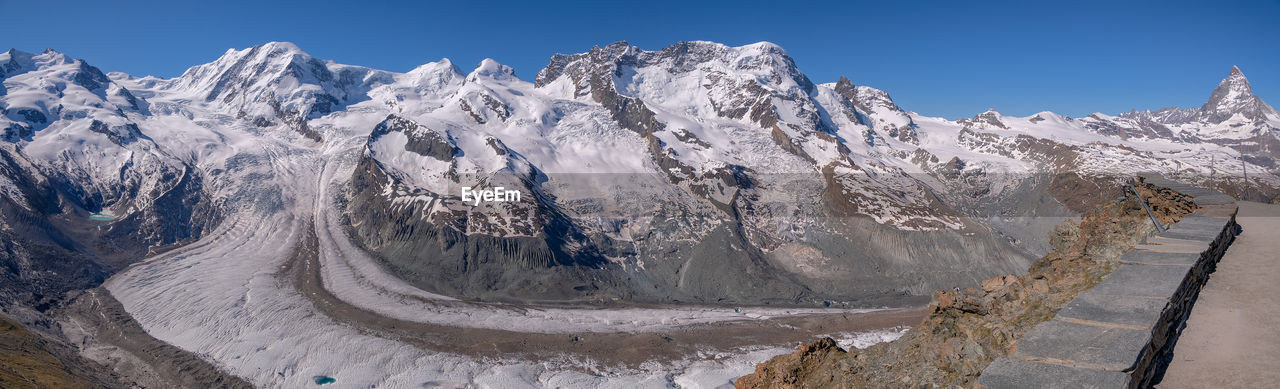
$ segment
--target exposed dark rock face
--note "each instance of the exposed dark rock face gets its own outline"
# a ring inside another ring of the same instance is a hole
[[[107,124],[97,120],[93,120],[90,125],[89,130],[93,132],[102,134],[108,137],[115,144],[121,146],[136,141],[142,134],[136,125],[131,123],[114,128],[109,128]]]
[[[991,109],[986,112],[976,115],[972,118],[959,120],[958,122],[969,128],[985,125],[1001,129],[1009,129],[1009,127],[1000,121],[1000,114]]]
[[[490,113],[499,120],[504,121],[508,119],[512,113],[510,107],[499,99],[488,94],[479,94],[478,99],[480,103],[478,107],[474,107],[466,100],[459,100],[460,108],[466,113],[478,124],[484,124],[489,121]]]
[[[278,100],[274,99],[270,99],[265,103],[271,108],[274,117],[282,121],[295,131],[308,139],[317,142],[322,141],[322,136],[317,132],[311,129],[307,121],[309,115],[305,112],[300,112],[293,108],[284,108]],[[326,95],[318,95],[314,103],[323,107],[330,101],[331,97]],[[262,117],[256,117],[255,123],[260,122],[270,125],[270,121]],[[315,107],[313,104],[308,110]]]
[[[454,214],[455,218],[430,220],[420,217],[432,203],[395,206],[381,192],[394,180],[380,168],[375,160],[366,156],[359,163],[353,176],[349,212],[353,233],[393,273],[425,289],[481,299],[512,300],[519,296],[536,296],[549,299],[571,299],[583,295],[582,291],[618,290],[619,278],[613,273],[618,271],[601,255],[591,250],[574,251],[565,245],[571,240],[582,238],[562,216],[546,213],[541,217],[531,217],[538,223],[523,230],[531,236],[509,237],[465,234],[469,224],[486,222],[481,215]]]
[[[158,172],[169,186],[154,188],[148,193],[136,182],[125,182],[125,186],[118,187],[72,177],[65,172],[31,170],[22,162],[25,157],[13,149],[0,149],[0,176],[17,188],[21,202],[12,197],[0,196],[0,311],[22,313],[22,322],[38,324],[29,337],[42,345],[36,354],[47,353],[55,359],[42,361],[37,369],[54,368],[68,373],[20,373],[25,379],[17,381],[0,378],[0,387],[137,387],[134,377],[124,377],[110,368],[80,356],[59,330],[59,311],[78,290],[95,288],[113,273],[149,255],[197,238],[220,222],[220,213],[204,190],[202,177],[190,170]],[[105,207],[131,203],[141,196],[148,198],[151,206],[110,221],[91,221],[86,216]],[[135,126],[107,130],[111,135],[119,135],[118,131],[137,131]],[[103,311],[83,312],[91,318],[105,317]],[[174,382],[150,382],[150,386],[173,386]],[[187,363],[206,363],[192,355]],[[127,318],[122,309],[112,314]],[[106,126],[96,121],[92,125],[101,129]],[[143,334],[138,327],[133,335]],[[155,351],[157,346],[153,345],[146,350]]]
[[[1112,136],[1124,139],[1141,138],[1165,138],[1174,139],[1179,136],[1176,135],[1167,127],[1147,117],[1138,117],[1137,126],[1130,127],[1116,122],[1103,119],[1096,114],[1091,114],[1088,118],[1095,119],[1087,124],[1087,127],[1102,135]]]
[[[16,182],[28,200],[26,205],[7,200],[0,201],[0,211],[4,216],[3,242],[0,246],[0,274],[6,281],[0,287],[0,293],[18,302],[39,308],[55,302],[67,291],[96,287],[110,274],[152,253],[195,239],[218,224],[221,218],[220,212],[204,192],[202,178],[184,171],[171,176],[173,185],[150,195],[154,198],[152,207],[109,222],[97,222],[86,219],[87,214],[102,207],[105,196],[101,193],[54,184],[66,180],[35,181],[9,164],[0,167],[0,173],[19,178]],[[124,193],[136,193],[137,188],[119,188]],[[0,157],[9,155],[0,151]]]
[[[581,221],[564,210],[577,208],[542,194],[537,176],[520,181],[523,189],[539,195],[533,207],[514,214],[533,223],[516,231],[520,237],[478,233],[494,218],[482,210],[463,208],[426,218],[432,208],[458,202],[455,193],[416,193],[433,197],[433,201],[396,204],[385,188],[398,188],[399,178],[386,172],[372,155],[365,155],[354,173],[346,212],[353,235],[391,271],[423,289],[469,298],[509,301],[597,301],[810,304],[833,300],[866,302],[893,296],[925,293],[928,285],[948,285],[987,278],[991,269],[1014,272],[1025,266],[1021,255],[978,225],[965,231],[898,231],[856,214],[855,204],[837,190],[825,198],[825,228],[806,231],[801,244],[777,240],[748,226],[745,220],[759,216],[769,208],[752,201],[753,172],[730,166],[699,176],[670,182],[687,185],[691,192],[714,206],[718,214],[705,215],[673,205],[658,205],[644,235],[621,243],[599,233],[582,234]],[[694,242],[660,238],[709,224],[716,227]],[[372,136],[383,136],[390,127],[426,131],[413,123],[389,117]],[[711,185],[741,189],[743,194],[720,203]],[[491,138],[496,155],[511,158],[519,157]],[[797,256],[822,262],[821,272],[815,272],[811,264],[795,262]],[[935,201],[933,208],[946,208]]]
[[[460,152],[446,133],[442,134],[431,130],[413,121],[394,115],[389,115],[386,119],[377,125],[369,136],[369,143],[373,143],[386,134],[393,132],[401,133],[408,138],[405,150],[442,161],[449,162]],[[501,151],[506,152],[504,147]]]
[[[7,142],[14,143],[24,139],[29,139],[34,135],[34,131],[31,126],[19,123],[14,123],[4,128],[3,132],[0,135],[0,139],[1,139]]]
[[[95,67],[88,65],[88,63],[82,60],[77,60],[79,68],[72,77],[72,81],[90,91],[95,91],[104,90],[110,81],[100,70]]]
[[[866,87],[855,86],[848,78],[840,77],[833,89],[840,97],[840,103],[845,106],[845,113],[851,121],[868,127],[868,143],[873,146],[872,134],[882,132],[890,137],[909,144],[919,145],[919,139],[916,131],[917,125],[907,117],[906,112],[896,105],[886,92]],[[905,125],[886,123],[882,117],[878,123],[872,116],[876,111],[878,106],[885,111],[899,115],[907,120]]]
[[[354,194],[348,207],[353,234],[393,273],[424,289],[473,299],[505,301],[576,301],[691,302],[768,301],[785,303],[810,293],[793,282],[777,279],[774,270],[758,256],[736,251],[724,252],[724,247],[743,246],[743,238],[736,232],[721,227],[696,244],[644,240],[635,244],[619,244],[604,236],[585,236],[551,204],[541,204],[536,212],[548,216],[531,236],[504,237],[464,233],[467,223],[477,223],[464,213],[451,222],[425,220],[419,216],[425,211],[421,205],[392,207],[380,193],[388,179],[371,159],[365,159],[357,169],[353,183]],[[639,252],[650,253],[640,257],[646,262],[644,269],[634,269],[635,258]],[[630,257],[624,263],[610,257]]]
[[[37,124],[43,124],[48,122],[48,118],[41,112],[37,110],[28,108],[16,108],[7,112],[13,115],[15,119]]]
[[[40,309],[48,307],[62,297],[63,292],[97,286],[104,281],[109,273],[93,256],[77,251],[75,240],[38,215],[11,204],[0,204],[0,210],[13,230],[0,232],[0,276],[3,280],[0,293],[9,303],[24,304]]]

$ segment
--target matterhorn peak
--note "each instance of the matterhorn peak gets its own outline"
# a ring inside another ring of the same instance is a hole
[[[1259,98],[1253,95],[1251,86],[1247,79],[1237,66],[1233,66],[1230,71],[1229,76],[1223,80],[1213,92],[1209,100],[1202,106],[1201,110],[1209,122],[1220,123],[1239,113],[1249,120],[1262,120],[1267,114],[1276,112]]]
[[[1240,100],[1252,97],[1252,92],[1251,87],[1247,79],[1237,66],[1232,66],[1228,77],[1222,80],[1211,96],[1210,100],[1204,107],[1209,110],[1211,106],[1225,102],[1224,100]]]

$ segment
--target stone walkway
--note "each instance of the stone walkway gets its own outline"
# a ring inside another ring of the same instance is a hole
[[[1276,387],[1280,382],[1280,206],[1242,201],[1238,203],[1239,211],[1237,219],[1243,230],[1228,250],[1201,292],[1174,350],[1172,361],[1159,388],[1235,388]]]
[[[1155,177],[1148,177],[1148,182],[1191,196],[1203,208],[1180,220],[1168,230],[1149,237],[1146,241],[1118,258],[1119,267],[1095,286],[1077,296],[1048,321],[1038,324],[1017,341],[1012,355],[995,359],[982,373],[978,383],[994,389],[1015,388],[1114,388],[1149,385],[1156,373],[1155,355],[1168,355],[1172,346],[1166,342],[1174,335],[1170,330],[1186,320],[1196,296],[1208,279],[1213,266],[1223,257],[1235,236],[1232,218],[1238,211],[1235,199],[1215,191],[1191,186]]]

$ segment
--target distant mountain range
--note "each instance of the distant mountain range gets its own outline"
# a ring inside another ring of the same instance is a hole
[[[903,110],[884,92],[846,79],[815,85],[782,48],[768,42],[736,47],[710,42],[683,42],[652,52],[621,42],[577,54],[555,54],[532,83],[515,77],[512,69],[487,58],[467,73],[445,58],[402,74],[316,59],[290,43],[274,42],[226,54],[170,80],[108,73],[56,51],[0,53],[0,242],[1,293],[33,306],[52,301],[60,291],[88,287],[148,255],[195,240],[243,215],[271,215],[332,206],[342,212],[346,233],[393,274],[424,290],[467,299],[511,301],[603,301],[818,304],[923,293],[1026,269],[1030,259],[1048,250],[1046,234],[1053,225],[1113,195],[1134,172],[1152,171],[1250,199],[1269,200],[1279,194],[1280,113],[1254,95],[1243,73],[1234,67],[1203,106],[1072,118],[1049,112],[1014,118],[992,110],[956,122]],[[498,188],[520,191],[521,202],[463,203],[461,187]],[[335,160],[347,161],[336,177],[307,172]],[[344,190],[332,198],[309,198],[336,181]]]

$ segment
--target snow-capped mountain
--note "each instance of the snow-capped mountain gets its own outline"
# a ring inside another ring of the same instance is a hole
[[[510,69],[488,59],[430,105],[414,107],[395,102],[397,113],[387,118],[369,141],[365,158],[353,177],[355,188],[350,215],[356,234],[398,274],[425,274],[406,278],[423,288],[485,298],[531,295],[575,298],[652,300],[761,301],[781,295],[818,299],[814,284],[846,296],[937,285],[943,279],[910,274],[921,268],[951,269],[973,277],[992,269],[1014,270],[1025,264],[1026,257],[980,224],[969,223],[901,167],[909,163],[885,163],[872,147],[877,130],[890,134],[896,145],[916,142],[912,122],[883,93],[866,88],[818,86],[809,81],[780,47],[765,43],[735,48],[709,42],[688,42],[651,52],[621,42],[580,54],[555,56],[532,84],[512,77]],[[519,188],[531,201],[473,207],[458,195],[463,186]],[[884,279],[914,277],[907,288],[888,287]],[[951,248],[913,252],[910,241]],[[937,262],[913,263],[912,255],[931,255]],[[966,260],[972,251],[987,253],[979,261]],[[403,235],[407,222],[418,235]],[[892,238],[869,239],[873,233]],[[858,105],[875,111],[857,112]]]
[[[1207,102],[1202,106],[1200,111],[1203,121],[1213,123],[1221,123],[1230,119],[1235,115],[1239,115],[1253,124],[1258,125],[1268,124],[1280,115],[1277,111],[1252,93],[1252,88],[1243,74],[1238,68],[1233,66],[1227,79],[1223,80]]]
[[[1193,142],[1198,141],[1220,143],[1237,141],[1266,135],[1280,127],[1280,114],[1275,109],[1253,94],[1251,86],[1245,76],[1238,68],[1233,66],[1228,77],[1221,82],[1204,105],[1197,108],[1183,108],[1171,107],[1153,111],[1135,111],[1119,115],[1124,119],[1131,119],[1131,123],[1165,137],[1175,137]]]
[[[512,69],[488,58],[466,73],[446,58],[402,74],[319,60],[290,43],[275,42],[224,54],[173,79],[110,74],[51,50],[37,55],[12,50],[0,56],[4,175],[0,178],[7,208],[43,220],[74,221],[96,211],[116,217],[103,228],[131,232],[142,247],[169,244],[198,236],[246,198],[296,189],[263,177],[294,175],[276,162],[279,158],[350,159],[347,190],[339,197],[353,238],[393,273],[423,289],[470,298],[737,302],[850,300],[887,293],[918,293],[1024,268],[1029,258],[1047,247],[1039,236],[1060,218],[1078,213],[1135,171],[1152,171],[1258,198],[1276,195],[1275,157],[1280,114],[1255,95],[1241,72],[1235,67],[1202,107],[1071,118],[1049,112],[1011,118],[993,110],[952,122],[899,108],[886,92],[842,79],[815,85],[782,48],[767,42],[735,47],[709,42],[683,42],[652,52],[621,42],[574,55],[555,54],[532,82],[516,78]],[[463,188],[504,188],[520,192],[519,201],[482,203],[463,199]],[[287,200],[262,201],[263,209],[289,209]],[[98,236],[76,236],[82,245],[99,245]]]
[[[219,214],[203,185],[207,176],[193,168],[194,158],[185,150],[173,150],[151,137],[155,133],[162,139],[172,135],[142,124],[153,115],[150,104],[88,63],[51,50],[35,55],[12,50],[0,55],[3,85],[0,89],[0,139],[0,192],[5,200],[0,202],[0,235],[5,239],[5,292],[14,293],[16,300],[38,305],[68,289],[88,287],[100,282],[105,276],[156,250],[200,236],[203,230],[219,223]],[[87,219],[92,212],[113,221],[97,227]]]
[[[182,96],[191,100],[209,103],[220,111],[249,121],[259,127],[284,126],[296,130],[314,141],[320,141],[318,133],[308,128],[308,121],[342,109],[349,104],[369,99],[368,92],[372,87],[394,82],[392,73],[355,66],[343,65],[317,59],[307,54],[291,43],[273,42],[243,50],[229,50],[217,60],[211,63],[190,68],[178,78],[170,80],[148,80],[147,85],[172,96]]]

